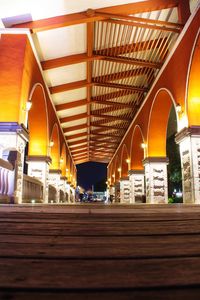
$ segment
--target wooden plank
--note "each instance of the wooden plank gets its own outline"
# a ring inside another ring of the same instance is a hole
[[[62,84],[57,86],[49,87],[50,93],[53,94],[62,92],[71,90],[85,88],[89,86],[91,86],[94,84],[90,83],[89,83],[85,80],[80,80],[82,81],[71,82],[66,84]]]
[[[87,132],[84,132],[80,133],[71,135],[65,136],[67,140],[75,139],[81,137],[87,136]]]
[[[92,83],[96,86],[101,86],[105,87],[114,88],[125,90],[132,90],[136,92],[147,92],[148,90],[149,89],[137,86],[121,84],[114,83],[108,82],[94,82]]]
[[[87,128],[87,124],[82,124],[80,125],[70,126],[65,128],[64,126],[63,131],[65,133],[67,133],[73,131],[74,131]]]
[[[88,259],[82,260],[72,260],[68,259],[62,260],[51,259],[51,262],[45,259],[6,259],[0,260],[0,288],[17,288],[36,289],[36,288],[52,290],[53,289],[88,289],[113,289],[119,288],[126,289],[130,288],[134,289],[141,288],[161,288],[184,286],[188,287],[200,284],[200,257],[191,257],[187,258],[172,258],[132,259],[116,259],[92,260]]]
[[[87,116],[88,118],[87,113],[84,113],[80,114],[67,117],[60,118],[60,122],[63,123],[65,123],[77,120],[87,118]]]

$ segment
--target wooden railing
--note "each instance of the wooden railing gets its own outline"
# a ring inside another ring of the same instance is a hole
[[[12,202],[13,195],[14,191],[14,182],[15,178],[14,169],[11,163],[2,159],[0,159],[0,203],[8,203]]]
[[[32,177],[28,176],[24,174],[23,177],[23,194],[22,199],[23,197],[23,203],[39,203],[43,201],[43,184],[39,180]]]
[[[55,187],[51,185],[49,185],[48,190],[48,202],[51,203],[53,202],[54,204],[56,201],[56,199],[57,191]]]

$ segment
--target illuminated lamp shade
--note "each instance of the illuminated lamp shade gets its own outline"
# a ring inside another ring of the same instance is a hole
[[[23,110],[28,112],[31,108],[32,106],[32,102],[31,101],[27,101],[24,108],[23,109]]]
[[[52,141],[50,141],[50,147],[53,147],[54,146],[54,142]]]
[[[177,104],[176,107],[176,111],[177,113],[181,113],[182,109],[180,104]]]

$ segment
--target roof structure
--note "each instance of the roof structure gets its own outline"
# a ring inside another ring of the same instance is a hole
[[[5,26],[30,29],[38,56],[40,60],[44,75],[64,133],[75,163],[80,163],[90,161],[109,162],[158,74],[183,27],[183,23],[180,23],[180,6],[184,5],[184,1],[175,0],[121,1],[96,1],[54,1],[54,11],[51,1],[39,1],[46,4],[46,11],[41,9],[41,13],[37,16],[36,9],[30,8],[31,13],[26,15],[22,9],[16,17],[8,18],[5,12],[2,19]]]

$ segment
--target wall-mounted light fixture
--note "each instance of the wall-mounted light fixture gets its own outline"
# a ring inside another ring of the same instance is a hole
[[[60,163],[63,163],[64,160],[61,156],[60,161]]]
[[[112,176],[114,179],[115,175],[115,174],[113,174]]]
[[[118,172],[121,172],[121,168],[118,168]]]
[[[130,162],[130,159],[126,159],[126,161],[129,165]]]
[[[177,113],[181,113],[182,112],[182,108],[180,104],[178,103],[176,106],[176,111]]]
[[[147,146],[145,143],[141,143],[141,148],[145,149]]]
[[[27,101],[23,109],[23,110],[27,112],[31,109],[32,105],[32,102],[31,101]]]
[[[51,140],[49,145],[51,146],[49,147],[53,147],[54,146],[54,142],[55,141]]]

